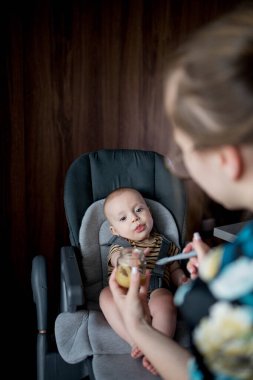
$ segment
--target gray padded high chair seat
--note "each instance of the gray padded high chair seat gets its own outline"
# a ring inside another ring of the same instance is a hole
[[[169,173],[164,165],[163,156],[155,152],[136,150],[118,149],[120,150],[103,150],[83,154],[73,162],[66,175],[64,194],[64,202],[70,237],[71,246],[61,248],[61,311],[55,320],[55,334],[58,351],[65,362],[70,363],[74,367],[83,363],[87,370],[90,379],[103,380],[135,380],[139,379],[150,380],[156,377],[143,368],[141,359],[132,359],[130,355],[131,347],[117,335],[108,324],[100,310],[98,301],[100,291],[108,285],[107,270],[107,264],[108,242],[112,236],[103,212],[103,203],[106,196],[112,191],[120,187],[132,187],[141,192],[151,209],[157,229],[181,248],[184,243],[184,234],[186,214],[186,200],[184,186],[180,180]],[[188,346],[188,337],[179,321],[176,337],[180,344]],[[70,379],[79,379],[74,376]]]

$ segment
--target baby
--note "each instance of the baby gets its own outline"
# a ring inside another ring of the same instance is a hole
[[[127,240],[130,245],[134,247],[143,249],[146,255],[147,267],[151,271],[154,267],[159,254],[163,239],[162,235],[154,231],[153,226],[153,219],[150,210],[141,194],[133,188],[119,188],[108,195],[104,204],[104,213],[109,222],[112,234]],[[176,325],[176,309],[174,305],[172,292],[169,290],[171,283],[176,287],[188,281],[188,278],[180,267],[178,262],[176,260],[171,264],[166,266],[164,273],[163,283],[162,287],[152,289],[147,300],[147,315],[153,327],[170,337],[174,336]],[[142,362],[144,367],[152,373],[157,374],[155,369],[130,338],[125,328],[122,320],[115,304],[109,287],[105,287],[100,294],[100,306],[107,321],[118,335],[132,346],[131,356],[135,358],[143,356]],[[115,244],[111,246],[108,257],[108,274],[110,274],[116,265],[122,246]],[[168,257],[178,253],[178,248],[174,243],[170,242],[168,246]]]

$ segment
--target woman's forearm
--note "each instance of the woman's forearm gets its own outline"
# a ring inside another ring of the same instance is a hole
[[[140,287],[140,272],[132,270],[130,287],[127,292],[116,282],[116,270],[115,268],[110,277],[109,284],[116,304],[124,322],[129,334],[136,345],[152,364],[163,379],[168,380],[187,380],[187,363],[190,358],[189,352],[183,348],[175,341],[159,332],[149,325],[145,311],[145,306],[147,302],[147,291],[150,275],[148,271],[146,284]]]
[[[156,369],[162,378],[166,380],[188,380],[187,369],[187,363],[191,356],[187,350],[182,347],[176,342],[166,336],[153,328],[146,321],[142,321],[132,329],[131,334],[134,339],[135,343]]]

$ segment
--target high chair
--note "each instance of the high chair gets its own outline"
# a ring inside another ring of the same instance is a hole
[[[38,328],[37,361],[38,380],[48,380],[52,379],[71,380],[86,378],[100,380],[150,380],[159,379],[144,369],[140,360],[130,358],[131,347],[113,331],[103,316],[98,304],[99,294],[103,287],[108,285],[107,270],[107,262],[108,242],[112,236],[103,212],[103,203],[106,196],[115,189],[121,187],[131,187],[140,191],[151,209],[158,231],[176,243],[181,250],[184,244],[186,217],[186,194],[183,182],[168,171],[164,164],[164,157],[156,152],[130,149],[104,149],[83,154],[72,163],[66,175],[64,190],[64,203],[69,232],[70,245],[61,249],[61,269],[60,313],[56,317],[53,339],[56,344],[54,351],[49,345],[50,338],[47,333],[47,283],[46,265],[44,256],[37,256],[33,259],[32,278],[32,288],[37,311]],[[179,319],[175,340],[184,346],[188,346],[188,333]]]

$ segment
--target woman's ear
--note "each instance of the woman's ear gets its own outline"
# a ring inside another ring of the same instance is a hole
[[[235,180],[239,179],[242,173],[243,169],[243,161],[241,153],[239,148],[234,146],[223,146],[220,153],[221,155],[221,160],[222,166],[226,175],[227,175],[229,179],[234,180]]]

